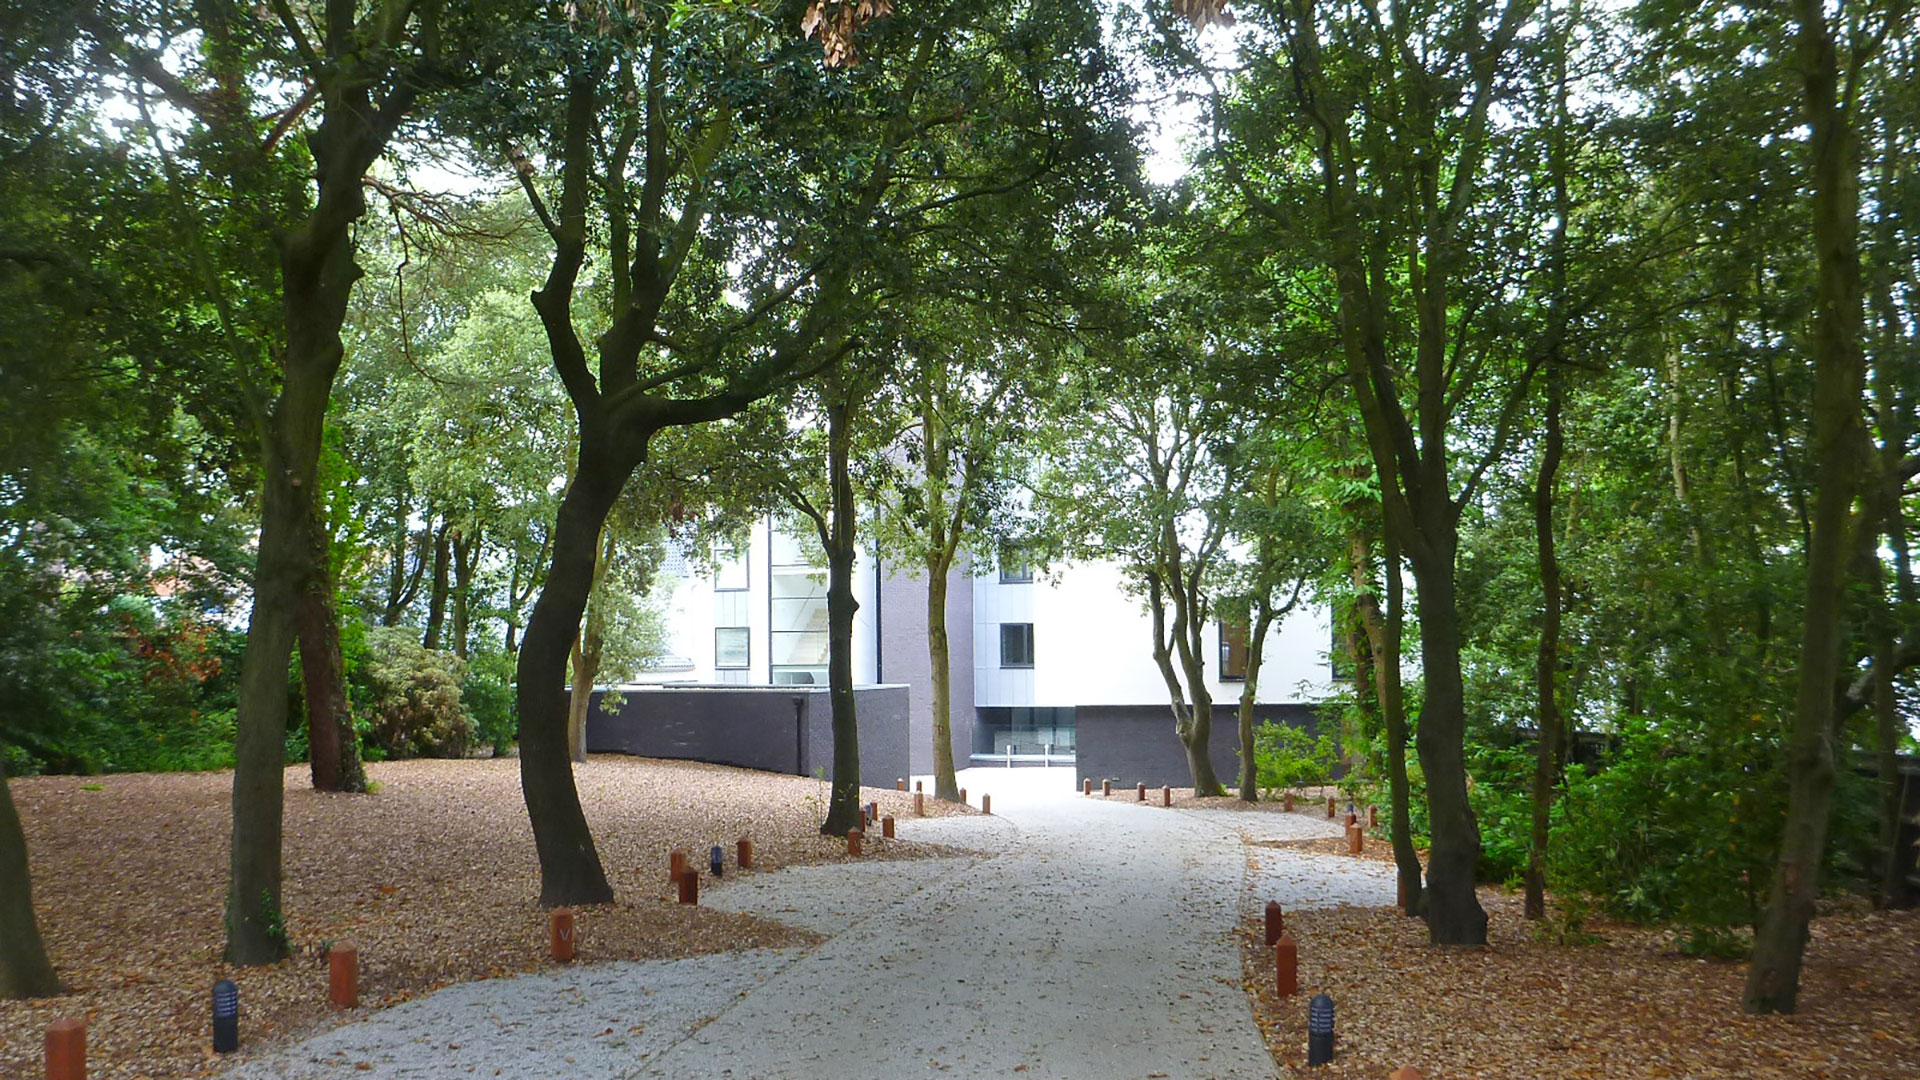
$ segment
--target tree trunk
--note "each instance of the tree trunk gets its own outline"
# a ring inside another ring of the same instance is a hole
[[[1238,703],[1238,734],[1242,763],[1238,796],[1243,802],[1257,802],[1257,765],[1255,755],[1254,716],[1259,676],[1264,654],[1264,642],[1274,620],[1272,605],[1264,599],[1257,604],[1258,613],[1248,631],[1247,653],[1244,676]]]
[[[312,785],[318,790],[363,793],[368,789],[347,692],[328,547],[330,541],[316,508],[310,522],[314,572],[302,599],[297,630],[306,709]]]
[[[1371,668],[1373,690],[1385,731],[1389,795],[1390,839],[1395,854],[1398,888],[1405,901],[1403,912],[1410,916],[1423,915],[1425,908],[1424,872],[1412,840],[1410,809],[1410,780],[1405,759],[1409,739],[1400,669],[1403,598],[1398,552],[1389,536],[1383,546],[1384,577],[1387,601],[1384,617],[1373,591],[1373,563],[1365,535],[1356,523],[1353,534],[1353,577],[1357,595],[1356,604],[1372,655]]]
[[[615,553],[615,541],[611,529],[603,528],[603,543],[599,548],[586,612],[580,632],[576,635],[570,655],[571,681],[568,716],[568,747],[571,760],[583,764],[587,759],[585,731],[594,686],[600,672],[604,651],[605,621],[601,606],[601,589]]]
[[[472,584],[477,558],[478,540],[468,529],[457,530],[453,539],[453,564],[454,582],[452,596],[452,649],[461,660],[469,659],[469,635],[472,611]]]
[[[611,902],[613,896],[581,807],[571,765],[568,742],[567,665],[594,580],[602,526],[634,464],[614,460],[599,438],[582,438],[575,475],[562,500],[552,537],[552,557],[544,587],[530,614],[519,653],[516,692],[522,782],[541,867],[541,906],[548,907]]]
[[[928,584],[927,612],[930,667],[932,732],[936,798],[956,802],[959,798],[951,736],[951,656],[947,620],[948,579],[952,562],[931,555],[927,560]]]
[[[48,997],[63,993],[62,986],[51,965],[40,934],[33,905],[26,842],[4,771],[4,756],[0,754],[0,999]]]
[[[428,613],[422,643],[429,650],[440,650],[449,590],[449,573],[451,558],[451,523],[444,520],[434,535],[434,549]]]
[[[1528,864],[1525,874],[1525,917],[1536,920],[1544,918],[1545,870],[1552,800],[1562,766],[1561,737],[1564,723],[1558,705],[1556,684],[1561,616],[1561,581],[1554,540],[1554,483],[1563,452],[1561,417],[1561,373],[1556,366],[1547,372],[1548,392],[1545,446],[1534,493],[1535,531],[1543,604],[1536,670],[1538,740],[1531,792],[1531,821]]]
[[[857,603],[853,595],[852,582],[855,551],[855,507],[850,471],[850,406],[844,397],[827,405],[832,524],[828,535],[823,537],[829,568],[829,682],[834,745],[832,786],[827,814],[820,831],[825,835],[840,836],[861,825],[863,817],[860,805],[860,766],[857,719],[852,668],[852,632]]]
[[[1815,296],[1813,345],[1814,408],[1809,435],[1817,478],[1806,560],[1806,581],[1796,709],[1787,760],[1789,789],[1787,817],[1766,911],[1758,931],[1742,1003],[1748,1013],[1793,1012],[1825,847],[1835,773],[1832,727],[1850,513],[1858,479],[1864,368],[1860,347],[1861,297],[1857,243],[1858,205],[1849,122],[1839,98],[1838,60],[1820,0],[1801,0],[1799,38],[1810,137],[1813,235],[1819,269]]]
[[[1418,600],[1425,692],[1415,743],[1426,780],[1432,839],[1427,876],[1426,917],[1432,944],[1485,945],[1487,917],[1475,894],[1480,835],[1468,797],[1464,760],[1464,690],[1461,673],[1459,623],[1454,587],[1455,528],[1443,498],[1436,500],[1445,520],[1425,520],[1430,543],[1422,548],[1427,556],[1413,560]]]

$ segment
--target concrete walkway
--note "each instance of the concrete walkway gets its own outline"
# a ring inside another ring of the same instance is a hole
[[[929,1076],[1228,1078],[1274,1076],[1274,1068],[1251,1019],[1231,930],[1243,911],[1273,897],[1292,907],[1344,902],[1388,904],[1394,887],[1389,866],[1247,847],[1242,840],[1338,834],[1311,816],[1160,810],[1078,797],[1060,783],[1062,770],[974,770],[965,781],[975,802],[988,790],[997,816],[902,821],[900,834],[975,851],[958,858],[804,867],[724,879],[703,891],[702,903],[796,923],[830,936],[817,947],[644,963],[614,963],[456,986],[393,1008],[232,1071],[241,1080],[306,1080],[323,1077],[503,1077],[512,1080],[717,1077],[874,1078]]]

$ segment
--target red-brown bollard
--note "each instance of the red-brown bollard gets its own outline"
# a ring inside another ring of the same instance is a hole
[[[1424,1080],[1423,1074],[1410,1066],[1403,1066],[1389,1074],[1388,1080]]]
[[[1137,786],[1137,795],[1138,801],[1145,802],[1147,794],[1147,786],[1145,782],[1139,782]]]
[[[677,882],[682,874],[688,867],[688,854],[686,850],[675,848],[670,853],[670,859],[669,882]]]
[[[47,1080],[86,1080],[86,1021],[81,1017],[64,1017],[54,1021],[45,1031],[45,1060]]]
[[[574,914],[569,908],[561,907],[553,910],[550,915],[550,955],[553,960],[560,963],[569,963],[575,958],[575,935]]]
[[[860,856],[862,852],[862,842],[864,835],[861,829],[856,828],[851,830],[846,834],[847,852],[848,856]]]
[[[1284,917],[1281,905],[1276,901],[1267,901],[1264,912],[1264,940],[1267,947],[1275,945],[1284,932]]]
[[[1345,825],[1350,828],[1357,824],[1357,814],[1350,810],[1345,816]]]
[[[924,783],[925,782],[916,780],[914,783],[914,791],[918,793],[923,791]]]
[[[328,951],[329,973],[329,1002],[335,1009],[351,1009],[358,1005],[358,973],[357,950],[352,944],[336,944]]]
[[[990,794],[983,793],[982,797],[981,812],[986,815],[991,815],[991,798]]]
[[[958,801],[965,805],[968,802],[966,789],[961,787],[958,791]]]
[[[1110,797],[1112,793],[1112,783],[1110,779],[1103,779],[1102,784],[1102,791],[1103,797]]]
[[[1291,813],[1294,809],[1294,797],[1293,792],[1289,791],[1283,794],[1283,810]]]
[[[678,879],[678,903],[698,905],[699,873],[692,868],[685,869]]]
[[[1290,996],[1298,992],[1298,955],[1295,940],[1283,933],[1274,945],[1276,990],[1279,996]]]
[[[906,792],[906,781],[904,778],[896,779],[896,790],[900,792]]]
[[[1368,809],[1367,820],[1367,826],[1370,830],[1378,828],[1377,812],[1377,807],[1369,805]]]
[[[1364,829],[1357,824],[1349,825],[1347,830],[1348,836],[1349,854],[1356,856],[1362,854],[1364,843]]]
[[[916,816],[925,816],[924,801],[924,793],[917,790],[914,794],[914,811]]]
[[[1336,815],[1336,799],[1333,797],[1327,797],[1327,819],[1333,819]]]
[[[1171,803],[1171,791],[1170,786],[1163,785],[1161,790],[1163,807],[1170,807]]]
[[[895,818],[890,815],[881,818],[883,838],[890,839],[894,839],[896,828]]]
[[[1089,777],[1083,780],[1083,796],[1090,796],[1092,791],[1092,781]]]
[[[752,868],[753,856],[753,846],[750,838],[740,837],[736,845],[736,860],[738,868],[742,870],[748,870]]]

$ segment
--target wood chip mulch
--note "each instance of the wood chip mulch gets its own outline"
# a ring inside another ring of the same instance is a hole
[[[1484,888],[1480,900],[1490,914],[1489,948],[1441,948],[1428,945],[1425,924],[1389,908],[1343,908],[1286,912],[1286,929],[1298,942],[1300,993],[1282,1000],[1275,995],[1272,952],[1264,946],[1261,917],[1252,911],[1239,929],[1245,978],[1257,1021],[1285,1074],[1319,1080],[1378,1080],[1404,1064],[1434,1078],[1629,1080],[1670,1077],[1758,1080],[1909,1080],[1920,1075],[1920,911],[1856,911],[1815,920],[1796,1015],[1753,1017],[1739,1011],[1747,964],[1692,959],[1676,952],[1669,932],[1601,921],[1584,928],[1603,940],[1590,944],[1557,944],[1540,938],[1523,916],[1521,896]],[[1326,1066],[1305,1068],[1307,999],[1324,990],[1336,1002],[1336,1057]]]
[[[266,1047],[354,1017],[328,1008],[326,948],[348,940],[359,948],[362,1009],[395,1003],[448,984],[547,967],[547,914],[537,906],[538,871],[515,760],[387,762],[369,765],[372,796],[314,792],[302,767],[286,772],[285,917],[294,957],[268,968],[234,968],[221,961],[232,773],[27,778],[10,781],[29,844],[35,903],[47,947],[68,994],[38,1001],[0,1001],[0,1077],[39,1077],[46,1026],[64,1015],[86,1017],[89,1076],[109,1080],[205,1076]],[[731,874],[737,837],[752,837],[756,871],[846,859],[844,840],[819,836],[828,786],[818,780],[698,764],[598,755],[575,768],[577,786],[617,902],[578,910],[576,934],[581,961],[683,957],[719,951],[810,944],[815,936],[773,921],[679,904],[666,875],[669,850],[684,846],[702,868],[710,845],[722,844]],[[236,980],[242,999],[242,1053],[216,1058],[209,1047],[209,993],[221,977]],[[863,858],[910,858],[944,853],[938,846],[882,839],[874,828]],[[899,819],[912,816],[912,794],[868,787],[862,797]],[[976,812],[927,797],[928,816]]]

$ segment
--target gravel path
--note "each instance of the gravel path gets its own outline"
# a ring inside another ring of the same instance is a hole
[[[459,986],[389,1009],[231,1072],[235,1080],[302,1080],[341,1076],[554,1078],[1003,1076],[1268,1077],[1275,1073],[1240,986],[1240,959],[1230,932],[1248,906],[1275,897],[1290,907],[1391,902],[1391,867],[1247,846],[1242,841],[1334,835],[1339,830],[1307,815],[1161,810],[1074,796],[1053,777],[980,770],[965,782],[994,793],[996,816],[901,821],[900,834],[978,852],[950,859],[810,866],[724,879],[703,891],[702,903],[800,925],[828,936],[812,949],[763,950],[674,961],[608,964]]]

